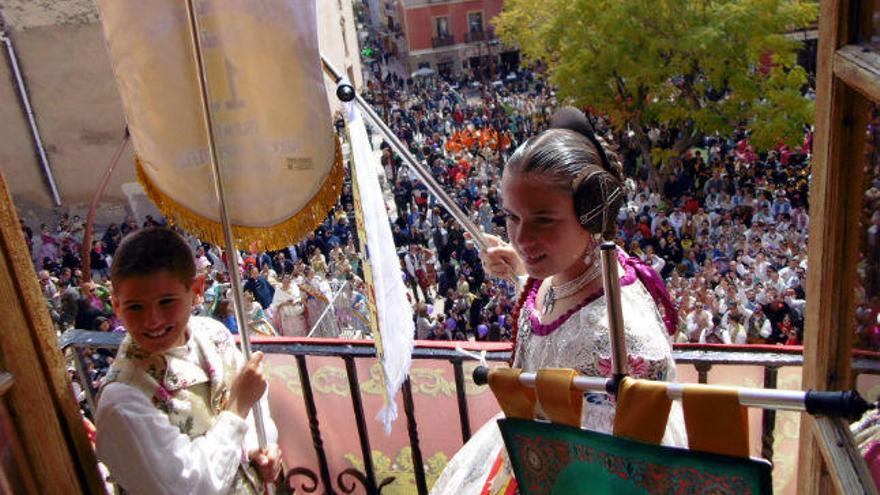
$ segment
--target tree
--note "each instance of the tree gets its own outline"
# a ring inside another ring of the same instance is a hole
[[[617,131],[631,130],[638,142],[644,163],[650,165],[676,160],[708,134],[729,135],[737,125],[746,125],[751,130],[751,143],[759,149],[767,149],[781,142],[792,145],[803,138],[803,124],[812,122],[812,102],[801,94],[807,83],[807,73],[795,62],[800,40],[785,34],[811,25],[817,21],[818,3],[795,0],[542,0],[506,0],[503,11],[495,20],[496,30],[504,41],[520,46],[526,60],[542,60],[548,67],[550,81],[557,86],[561,99],[608,115]],[[662,124],[678,131],[672,149],[656,149],[648,137],[647,128]]]

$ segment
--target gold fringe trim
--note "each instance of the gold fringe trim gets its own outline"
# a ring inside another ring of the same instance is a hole
[[[258,227],[232,226],[233,234],[238,249],[246,249],[255,243],[258,248],[267,250],[280,249],[300,241],[317,228],[326,218],[328,212],[336,203],[341,193],[345,173],[340,143],[337,137],[335,144],[335,161],[321,188],[304,207],[290,218],[272,226]],[[225,241],[222,225],[196,213],[164,194],[148,177],[139,158],[135,158],[135,166],[138,180],[151,200],[170,223],[180,227],[201,240],[224,247]]]

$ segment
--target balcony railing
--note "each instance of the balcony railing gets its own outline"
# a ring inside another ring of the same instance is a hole
[[[301,482],[305,492],[354,493],[356,480],[365,492],[371,494],[380,493],[382,488],[395,481],[393,477],[378,479],[361,391],[364,386],[358,376],[357,362],[361,360],[376,358],[375,348],[370,341],[333,339],[271,338],[253,337],[253,349],[272,355],[278,354],[292,356],[295,361],[318,471],[303,466],[291,468],[286,475],[288,483]],[[314,360],[329,358],[342,359],[363,462],[363,469],[347,468],[332,477],[323,438],[327,435],[322,430],[313,388],[327,385],[316,371]],[[803,362],[801,347],[700,345],[684,344],[675,346],[673,355],[680,370],[687,365],[695,366],[698,383],[708,383],[712,367],[751,366],[763,368],[763,388],[775,389],[780,368],[801,366]],[[457,344],[470,350],[485,351],[486,361],[503,362],[510,358],[510,343],[434,342],[419,341],[413,352],[414,363],[428,360],[445,361],[451,364],[454,376],[454,386],[462,444],[469,440],[473,430],[470,417],[467,389],[474,386],[465,375],[464,363],[468,358],[455,350]],[[417,424],[412,385],[408,379],[403,385],[402,395],[415,487],[420,495],[427,494],[426,464],[422,452],[419,431],[448,431],[450,426],[448,419],[437,413],[428,414],[430,424]],[[60,345],[73,361],[87,396],[86,407],[94,411],[94,394],[85,370],[87,354],[97,349],[117,349],[122,339],[121,334],[71,330],[62,335]],[[776,426],[776,411],[762,410],[761,456],[773,460]],[[855,354],[852,371],[856,375],[880,375],[880,367],[875,357]],[[309,368],[310,360],[316,377],[314,387]]]
[[[454,36],[452,35],[443,36],[437,37],[432,38],[432,47],[435,48],[450,46],[455,45]]]
[[[494,38],[494,34],[488,31],[484,31],[472,31],[465,33],[465,42],[468,43],[483,42]]]

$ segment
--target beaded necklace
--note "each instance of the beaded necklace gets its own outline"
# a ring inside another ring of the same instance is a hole
[[[552,312],[556,302],[563,299],[573,296],[601,275],[601,266],[597,263],[592,263],[583,273],[571,281],[558,285],[552,285],[553,277],[550,278],[550,286],[544,295],[543,304],[543,310],[544,314],[549,314]]]

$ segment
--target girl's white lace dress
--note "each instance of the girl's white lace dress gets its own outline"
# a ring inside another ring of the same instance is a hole
[[[610,350],[610,336],[605,297],[601,294],[590,297],[554,322],[545,325],[540,323],[535,307],[535,299],[540,282],[534,281],[523,290],[529,291],[520,311],[513,367],[532,372],[542,368],[571,368],[589,376],[611,376]],[[655,380],[675,381],[675,366],[671,352],[671,341],[657,306],[626,257],[621,254],[621,296],[630,376]],[[451,460],[432,488],[431,494],[480,494],[493,465],[504,446],[495,417],[485,424]],[[582,419],[582,428],[605,433],[612,433],[615,405],[613,399],[604,394],[587,393],[585,397]],[[680,404],[673,403],[666,431],[662,443],[666,445],[687,447],[687,440]]]

